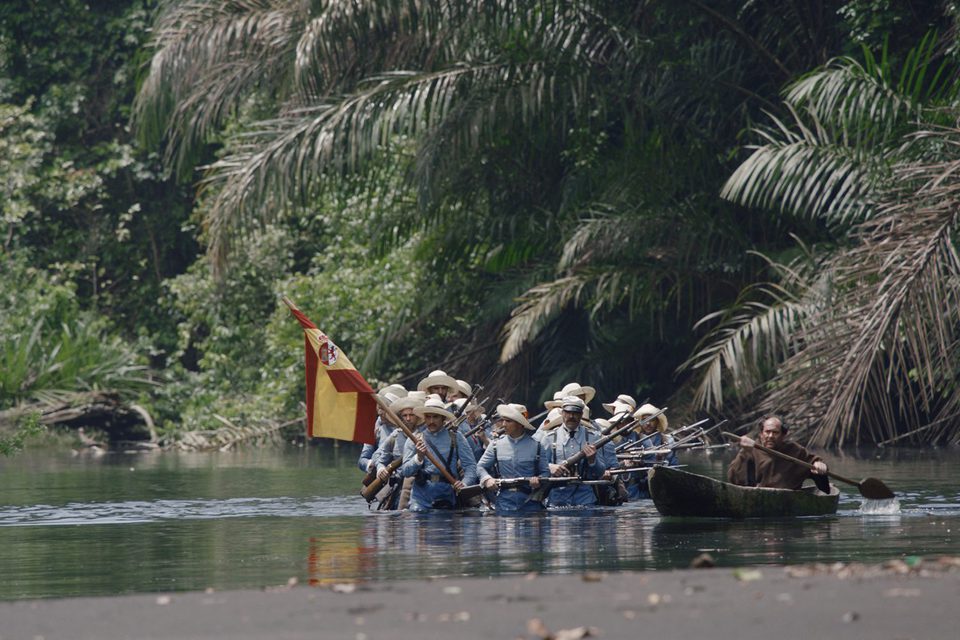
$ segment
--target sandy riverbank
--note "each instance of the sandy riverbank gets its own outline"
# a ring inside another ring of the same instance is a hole
[[[354,640],[421,640],[490,638],[536,640],[591,637],[614,638],[726,638],[919,640],[960,638],[960,558],[941,558],[912,562],[894,561],[878,566],[851,565],[770,567],[751,569],[703,569],[660,572],[481,578],[315,586],[295,585],[243,591],[160,594],[0,602],[0,640],[221,639],[225,640],[347,638]]]

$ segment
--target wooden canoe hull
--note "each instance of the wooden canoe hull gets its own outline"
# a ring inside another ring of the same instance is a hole
[[[743,518],[764,517],[768,518],[825,515],[836,513],[839,499],[839,490],[832,485],[830,494],[824,494],[813,488],[798,490],[746,487],[735,485],[670,467],[658,467],[649,471],[649,492],[658,511],[666,516]]]

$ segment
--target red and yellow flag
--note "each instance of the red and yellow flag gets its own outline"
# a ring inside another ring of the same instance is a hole
[[[373,390],[344,353],[299,310],[288,298],[284,297],[284,301],[303,328],[305,336],[307,436],[331,438],[371,444],[375,443],[374,426],[377,415]]]

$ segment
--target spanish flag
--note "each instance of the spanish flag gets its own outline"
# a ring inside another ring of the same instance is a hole
[[[371,444],[375,443],[374,426],[377,415],[373,390],[343,352],[301,312],[291,300],[284,295],[283,300],[303,328],[305,336],[306,388],[307,437],[323,437]]]

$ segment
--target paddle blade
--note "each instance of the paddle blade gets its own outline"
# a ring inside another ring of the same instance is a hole
[[[883,482],[875,478],[865,478],[857,485],[862,496],[869,499],[881,500],[892,499],[896,496]]]

